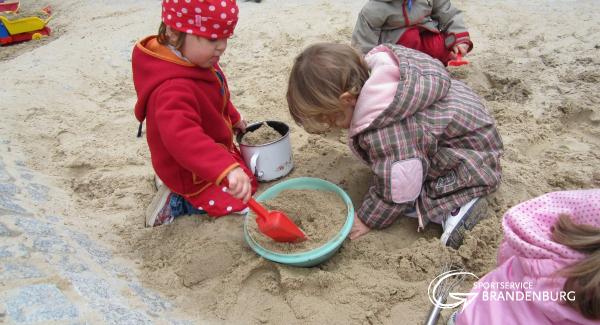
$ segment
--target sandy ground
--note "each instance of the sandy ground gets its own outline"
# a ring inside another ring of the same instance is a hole
[[[593,0],[535,0],[531,1],[467,0],[453,2],[463,10],[475,47],[467,57],[469,68],[457,68],[452,74],[468,84],[482,97],[498,125],[505,144],[502,185],[497,192],[487,197],[490,207],[488,219],[474,229],[458,251],[446,250],[437,242],[442,228],[433,224],[418,234],[416,219],[402,218],[386,230],[374,231],[355,241],[346,240],[337,254],[316,268],[296,268],[267,261],[249,249],[242,231],[244,217],[236,214],[217,219],[200,216],[184,216],[171,225],[152,229],[143,229],[144,211],[155,193],[152,168],[145,138],[136,138],[138,124],[132,114],[136,96],[132,83],[130,53],[136,41],[157,31],[161,1],[134,0],[106,1],[23,1],[21,6],[53,6],[52,35],[41,40],[0,47],[0,134],[4,158],[22,159],[28,167],[47,175],[41,182],[50,188],[54,204],[40,208],[111,248],[120,262],[132,268],[144,284],[173,299],[197,323],[234,324],[421,324],[431,307],[426,288],[439,272],[439,263],[447,256],[463,263],[469,271],[481,276],[495,267],[497,249],[502,237],[500,218],[514,204],[551,191],[600,187],[600,31],[599,4]],[[309,44],[322,41],[348,43],[362,1],[303,1],[265,0],[261,3],[238,1],[241,19],[221,63],[230,85],[233,102],[249,121],[278,120],[289,123],[296,167],[285,179],[308,176],[322,178],[343,187],[358,208],[370,181],[370,169],[354,158],[347,147],[345,133],[336,131],[324,136],[306,135],[289,117],[284,96],[292,59]],[[274,183],[261,183],[259,193]],[[451,311],[442,311],[443,322]]]

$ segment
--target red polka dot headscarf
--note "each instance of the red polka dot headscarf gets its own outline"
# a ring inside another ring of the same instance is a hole
[[[185,33],[192,34],[210,39],[215,39],[228,38],[233,35],[234,28],[238,20],[238,7],[235,0],[163,0],[162,9],[162,19],[164,24],[175,30]]]

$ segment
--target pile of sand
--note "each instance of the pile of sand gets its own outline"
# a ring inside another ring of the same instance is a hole
[[[279,139],[283,136],[274,129],[265,123],[263,123],[258,129],[251,131],[247,131],[243,136],[240,143],[244,145],[252,146],[256,146],[270,143]]]
[[[348,210],[344,201],[337,193],[312,189],[285,189],[272,198],[259,202],[268,211],[280,211],[310,239],[300,243],[277,242],[259,231],[257,222],[254,222],[257,217],[254,212],[250,212],[247,225],[249,233],[255,242],[269,251],[284,254],[295,254],[307,252],[325,245],[335,237],[342,229],[348,218]],[[274,219],[271,224],[275,223]]]

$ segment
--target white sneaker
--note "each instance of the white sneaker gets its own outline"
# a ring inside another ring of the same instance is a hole
[[[487,211],[488,205],[486,200],[480,197],[472,200],[455,211],[451,212],[445,214],[442,224],[444,231],[440,239],[444,245],[457,249],[461,246],[463,241],[465,232],[474,228],[474,226],[487,217]]]
[[[155,185],[157,189],[158,190],[163,184],[162,180],[156,175],[154,176],[155,184]]]
[[[146,220],[145,227],[153,227],[158,225],[169,224],[173,219],[171,211],[169,199],[172,193],[164,184],[159,187],[152,201],[148,207],[146,211]]]

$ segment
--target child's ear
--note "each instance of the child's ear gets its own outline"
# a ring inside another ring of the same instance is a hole
[[[355,106],[356,102],[356,98],[355,96],[348,92],[345,92],[341,94],[339,98],[340,102],[341,102],[345,105],[350,105]]]

